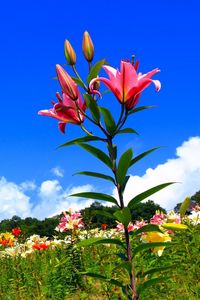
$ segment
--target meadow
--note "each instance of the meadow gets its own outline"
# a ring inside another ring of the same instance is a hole
[[[87,245],[88,238],[98,239],[102,238],[123,239],[122,229],[118,223],[117,228],[107,229],[105,224],[100,228],[85,230],[80,215],[74,224],[75,231],[68,228],[63,229],[65,236],[62,240],[55,236],[53,239],[33,235],[23,241],[19,239],[21,234],[19,227],[10,232],[0,234],[0,258],[1,262],[0,285],[0,300],[28,300],[34,299],[43,300],[52,299],[56,300],[79,299],[129,299],[126,295],[126,286],[129,281],[129,273],[121,263],[123,254],[120,245],[112,244],[97,244]],[[144,222],[136,222],[130,231],[132,250],[134,254],[134,271],[137,282],[141,290],[139,300],[151,299],[158,300],[162,299],[191,300],[200,299],[200,268],[199,247],[200,243],[199,226],[199,212],[192,218],[187,217],[183,223],[187,225],[187,229],[174,231],[169,233],[171,241],[166,242],[166,247],[143,248],[140,252],[137,248],[145,245],[143,236],[134,235],[135,230],[144,226]],[[159,223],[161,214],[157,212],[151,221]],[[55,229],[62,231],[63,222]],[[173,219],[175,223],[178,216],[174,214]],[[167,218],[172,222],[172,215]],[[155,243],[155,239],[150,241]],[[157,280],[159,274],[160,280]],[[149,232],[145,234],[153,234]]]

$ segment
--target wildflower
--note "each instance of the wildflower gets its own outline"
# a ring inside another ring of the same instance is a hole
[[[45,243],[36,243],[34,244],[33,244],[32,248],[38,250],[44,250],[49,248],[51,246]]]
[[[17,227],[15,228],[14,229],[13,227],[12,232],[15,237],[18,237],[20,235],[21,231],[21,229]]]
[[[107,86],[114,94],[120,103],[124,103],[127,110],[134,108],[137,104],[143,90],[146,89],[152,82],[155,86],[157,91],[159,91],[161,87],[161,82],[157,80],[153,80],[150,78],[161,70],[155,69],[145,74],[139,73],[136,71],[137,67],[133,65],[129,62],[122,60],[120,67],[120,71],[109,66],[104,65],[103,68],[109,76],[109,79],[103,77],[99,77],[95,78],[91,81],[89,86],[92,91],[93,85],[96,81],[100,81],[104,82]]]
[[[157,232],[146,232],[148,233],[143,233],[141,237],[141,240],[146,243],[163,242],[170,242],[171,240],[171,238],[167,232],[163,233]],[[156,252],[158,256],[161,256],[163,252],[165,247],[163,246],[159,246],[161,247],[156,247],[152,250],[155,254]]]
[[[102,223],[104,224],[101,224],[101,228],[104,230],[106,230],[108,226],[106,223]]]
[[[66,133],[65,132],[66,123],[70,123],[80,125],[84,120],[84,116],[83,112],[85,112],[86,108],[86,104],[82,100],[80,93],[78,93],[78,97],[77,101],[73,101],[67,94],[63,93],[63,100],[61,97],[58,92],[56,95],[59,103],[57,103],[53,102],[53,108],[45,110],[41,110],[37,113],[40,115],[52,117],[61,121],[61,122],[57,123],[59,128],[62,133]]]
[[[60,224],[59,222],[58,226],[54,229],[61,232],[64,232],[68,230],[74,230],[83,228],[84,226],[82,219],[81,214],[80,212],[74,212],[71,210],[69,210],[69,213],[63,212],[63,216],[64,215],[61,219]]]
[[[162,212],[161,212],[158,210],[157,210],[153,217],[150,219],[150,223],[152,224],[161,225],[166,219],[166,215]]]

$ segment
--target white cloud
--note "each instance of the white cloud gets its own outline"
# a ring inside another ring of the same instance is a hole
[[[5,219],[10,219],[14,215],[24,218],[31,216],[36,218],[41,219],[59,214],[64,210],[68,210],[70,207],[74,210],[79,210],[92,204],[93,200],[87,199],[81,199],[77,197],[69,197],[70,194],[87,191],[92,191],[93,187],[90,185],[77,186],[64,189],[58,180],[47,180],[41,183],[41,184],[38,188],[34,183],[30,181],[26,181],[18,185],[12,182],[7,181],[3,176],[0,180],[0,220]],[[32,198],[25,193],[29,191],[34,191],[34,194],[32,194]],[[33,197],[37,202],[33,207]]]
[[[24,218],[31,215],[31,210],[32,206],[30,202],[30,197],[26,195],[21,187],[16,184],[12,182],[8,182],[5,177],[1,177],[0,180],[0,208],[1,206],[0,213],[0,219],[8,219],[12,217],[13,215],[17,215],[22,217]]]
[[[58,167],[55,167],[51,169],[51,174],[52,172],[55,176],[59,177],[63,177],[64,175],[64,169],[63,171],[60,167],[56,166]]]
[[[6,219],[10,218],[14,215],[24,218],[29,216],[41,219],[61,213],[64,210],[71,208],[74,210],[79,210],[92,204],[93,200],[89,199],[81,199],[77,197],[69,197],[70,194],[94,190],[93,186],[89,184],[87,185],[64,188],[58,180],[46,180],[41,183],[39,187],[32,181],[25,181],[18,185],[15,183],[7,181],[5,177],[0,177],[0,219]],[[164,189],[148,198],[168,209],[173,209],[175,205],[189,195],[193,195],[196,191],[200,190],[200,137],[192,137],[176,149],[176,158],[168,159],[165,163],[158,165],[155,169],[148,168],[143,176],[131,176],[125,191],[125,203],[139,193],[161,183],[174,181],[178,183]],[[116,190],[112,192],[116,195]],[[31,196],[27,195],[31,191]]]
[[[127,185],[124,196],[126,203],[136,195],[154,186],[167,182],[179,182],[164,189],[149,197],[149,198],[168,210],[173,209],[177,203],[182,202],[186,196],[192,196],[196,191],[200,190],[200,137],[193,137],[186,141],[180,146],[176,150],[176,158],[168,159],[165,163],[158,165],[155,169],[149,168],[143,176],[131,176]],[[114,195],[116,196],[116,191],[113,191]]]
[[[36,185],[34,181],[27,181],[29,180],[26,181],[21,183],[20,186],[23,191],[31,191],[35,190],[37,186]]]
[[[86,185],[80,186],[64,189],[63,188],[58,180],[48,180],[43,182],[39,188],[39,194],[38,192],[39,201],[37,205],[33,208],[32,214],[38,218],[41,219],[59,214],[63,211],[71,208],[74,210],[79,210],[85,207],[90,205],[94,200],[86,199],[82,200],[77,197],[69,197],[69,195],[75,193],[88,191],[92,191],[93,187],[90,185]]]

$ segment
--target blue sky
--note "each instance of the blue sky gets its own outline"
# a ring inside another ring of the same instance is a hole
[[[57,121],[37,115],[38,110],[50,108],[50,100],[55,99],[55,92],[60,90],[58,82],[51,79],[55,76],[55,63],[64,64],[63,44],[65,39],[69,39],[77,53],[78,60],[77,67],[82,75],[86,74],[87,67],[82,54],[81,46],[83,32],[88,29],[95,46],[95,60],[106,58],[109,63],[115,67],[119,66],[120,59],[129,58],[133,53],[140,61],[140,70],[144,73],[158,67],[162,71],[154,77],[162,82],[162,90],[156,94],[153,86],[144,92],[140,101],[140,105],[156,105],[156,109],[138,113],[129,123],[139,132],[141,136],[122,137],[118,140],[121,152],[132,146],[136,154],[160,145],[165,147],[148,157],[129,172],[144,179],[145,171],[150,167],[155,171],[158,165],[165,165],[170,160],[177,159],[176,148],[185,145],[193,159],[198,160],[198,148],[194,150],[197,156],[193,155],[194,145],[199,144],[200,130],[199,72],[200,64],[200,33],[199,13],[200,5],[198,1],[174,1],[172,5],[166,1],[130,1],[126,0],[121,3],[114,1],[79,1],[75,2],[63,1],[37,1],[32,2],[22,1],[12,1],[1,4],[0,20],[1,26],[0,38],[1,42],[1,111],[0,126],[1,130],[0,165],[0,202],[3,208],[2,218],[16,214],[23,216],[37,214],[33,209],[43,201],[41,196],[42,184],[47,182],[46,189],[52,187],[52,211],[44,213],[41,218],[53,213],[53,203],[66,196],[68,191],[79,186],[95,188],[99,191],[112,191],[112,187],[100,181],[93,180],[88,177],[72,176],[75,172],[82,170],[102,170],[102,165],[78,148],[74,147],[56,150],[57,146],[81,134],[78,126],[68,125],[66,135],[62,135],[57,128]],[[194,167],[191,174],[185,165],[175,166],[180,170],[184,170],[196,180],[191,189],[187,190],[188,181],[183,182],[181,197],[188,193],[192,193],[200,189],[199,169]],[[110,107],[114,107],[119,104],[109,93],[102,101]],[[171,180],[177,181],[175,170],[170,170]],[[55,172],[55,168],[65,173],[61,177]],[[29,186],[23,187],[24,182],[29,182]],[[163,204],[168,208],[174,208],[169,205]],[[186,178],[185,172],[181,180]],[[180,201],[178,197],[173,203]],[[9,191],[10,186],[15,189]]]

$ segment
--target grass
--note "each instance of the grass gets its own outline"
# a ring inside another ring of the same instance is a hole
[[[18,257],[4,257],[0,258],[1,269],[0,276],[0,299],[5,300],[73,300],[96,300],[100,299],[121,300],[127,299],[123,294],[120,288],[112,285],[108,282],[101,281],[96,278],[81,275],[80,273],[84,271],[105,275],[109,278],[115,279],[121,282],[127,282],[127,274],[125,270],[116,267],[122,260],[114,254],[120,251],[116,245],[105,246],[97,245],[79,249],[73,249],[69,246],[67,249],[60,247],[53,250],[49,249],[42,251],[36,251],[26,258]],[[200,262],[199,249],[200,241],[199,226],[186,231],[176,233],[174,237],[176,244],[171,247],[165,249],[161,257],[157,257],[149,250],[137,254],[135,264],[138,283],[148,279],[152,279],[158,276],[168,277],[167,281],[156,284],[142,291],[140,296],[140,300],[193,300],[200,299]],[[175,265],[172,269],[167,270],[144,277],[141,275],[141,270],[145,271],[152,268],[165,266],[170,264]],[[139,242],[134,240],[133,246]]]

